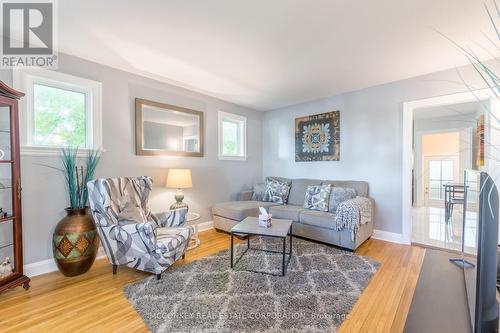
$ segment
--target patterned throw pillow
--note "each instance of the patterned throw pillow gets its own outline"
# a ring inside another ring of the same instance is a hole
[[[352,199],[356,197],[356,191],[352,188],[333,187],[331,190],[329,205],[329,212],[334,213],[336,213],[337,208],[340,203],[347,200]]]
[[[290,192],[290,186],[286,183],[282,183],[278,181],[274,180],[268,180],[266,184],[266,189],[264,194],[263,201],[276,203],[281,204],[286,204],[288,200],[289,190]]]
[[[331,191],[331,183],[326,185],[320,185],[308,186],[305,195],[304,208],[308,209],[321,211],[326,212],[328,211],[330,195]]]
[[[253,185],[253,192],[251,200],[256,201],[263,201],[264,196],[266,189],[266,183],[258,183]]]

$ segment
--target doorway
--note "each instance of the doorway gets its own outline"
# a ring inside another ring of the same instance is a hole
[[[403,103],[403,171],[402,175],[403,193],[402,198],[403,220],[402,243],[419,243],[414,240],[416,231],[425,237],[428,242],[423,245],[448,249],[459,250],[461,241],[461,227],[453,230],[453,223],[446,225],[444,210],[439,204],[439,200],[427,200],[436,206],[426,206],[426,199],[423,194],[426,188],[423,171],[419,174],[418,169],[423,170],[424,159],[417,161],[420,155],[416,153],[421,147],[421,136],[426,133],[418,133],[416,120],[420,117],[429,119],[429,123],[433,128],[427,129],[431,133],[439,132],[445,122],[443,117],[453,116],[454,118],[442,132],[461,132],[460,144],[473,144],[469,150],[470,158],[465,154],[459,154],[458,161],[460,183],[463,168],[474,168],[489,172],[491,176],[497,178],[500,170],[500,152],[494,151],[493,147],[500,146],[500,135],[491,130],[492,125],[498,126],[500,115],[498,101],[489,89],[485,89],[472,92],[468,92]],[[486,145],[484,149],[484,155],[488,157],[484,160],[484,164],[476,165],[477,147],[474,143],[477,138],[476,134],[477,122],[480,115],[484,116],[484,134]],[[472,107],[474,103],[480,109],[471,113],[461,108]],[[437,181],[442,181],[444,177],[440,175]],[[416,168],[416,163],[420,164],[422,168]],[[467,149],[461,145],[460,151]],[[418,223],[422,220],[428,221],[425,223]],[[436,198],[439,193],[435,191]]]
[[[445,106],[434,106],[415,109],[413,123],[415,143],[413,151],[414,161],[413,168],[415,177],[413,181],[414,185],[413,218],[411,241],[419,245],[459,250],[462,230],[462,207],[457,204],[449,217],[445,209],[445,185],[456,184],[463,182],[463,171],[473,167],[473,159],[474,135],[476,119],[480,113],[478,103],[471,102]]]

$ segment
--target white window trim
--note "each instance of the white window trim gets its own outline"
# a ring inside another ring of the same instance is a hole
[[[63,88],[86,93],[87,98],[86,103],[91,106],[91,112],[86,117],[87,124],[86,128],[92,128],[92,133],[86,132],[88,148],[79,148],[79,155],[84,155],[89,149],[97,149],[104,151],[102,145],[102,84],[99,82],[50,70],[38,68],[32,68],[28,69],[13,69],[13,85],[15,89],[26,93],[26,97],[20,100],[20,133],[21,155],[42,156],[59,156],[61,153],[61,148],[30,145],[32,132],[33,102],[32,103],[33,93],[32,89],[34,82],[38,82],[59,88]]]
[[[235,114],[225,112],[221,111],[218,111],[218,160],[238,160],[242,161],[247,159],[247,118],[243,116]],[[224,119],[228,119],[233,120],[236,122],[240,122],[243,124],[242,131],[242,140],[243,138],[242,147],[242,155],[233,156],[231,155],[222,155],[223,149],[223,133],[222,122]]]

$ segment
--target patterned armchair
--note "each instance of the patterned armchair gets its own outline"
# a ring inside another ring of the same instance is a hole
[[[124,265],[140,270],[156,274],[159,280],[161,273],[181,257],[183,257],[193,231],[191,227],[182,227],[188,209],[180,209],[154,215],[149,209],[147,202],[152,186],[152,180],[148,177],[127,178],[122,177],[93,180],[87,183],[90,205],[98,233],[109,261],[113,266],[113,273],[116,274],[117,266]],[[159,232],[162,237],[157,237]]]

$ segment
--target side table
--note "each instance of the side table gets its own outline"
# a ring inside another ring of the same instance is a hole
[[[194,228],[194,233],[190,239],[190,243],[187,249],[188,250],[194,249],[200,245],[199,232],[198,227],[199,221],[201,217],[200,214],[193,212],[188,212],[186,216],[186,225],[191,226]]]

